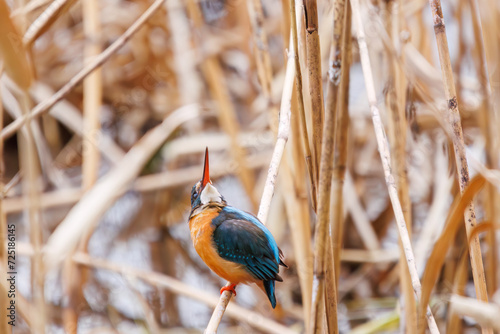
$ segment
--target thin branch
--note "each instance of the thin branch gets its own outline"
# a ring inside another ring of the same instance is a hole
[[[390,111],[390,115],[388,118],[388,127],[390,146],[392,154],[392,164],[395,169],[396,180],[398,192],[405,219],[410,236],[412,231],[412,208],[409,193],[406,158],[407,132],[407,124],[405,116],[407,79],[406,81],[403,71],[405,59],[400,40],[401,26],[401,12],[400,14],[401,1],[395,0],[386,2],[385,19],[386,30],[389,36],[391,45],[397,52],[388,51],[388,74],[386,90],[386,110]],[[408,334],[416,333],[417,327],[417,316],[415,298],[412,289],[411,280],[404,256],[403,246],[400,241],[399,246],[402,265],[400,265],[400,288],[402,292],[401,302],[401,306],[404,316],[401,321],[400,329]]]
[[[452,70],[446,34],[446,30],[440,0],[429,0],[431,9],[441,68],[443,78],[443,82],[448,108],[445,118],[451,129],[453,134],[451,137],[454,149],[457,172],[461,194],[469,183],[469,172],[461,121],[456,94],[456,90]],[[470,254],[473,277],[477,298],[485,302],[489,301],[484,274],[484,270],[479,238],[477,234],[470,243]],[[464,215],[467,235],[469,237],[471,231],[476,225],[476,216],[473,202],[471,202]],[[482,327],[482,333],[492,333],[492,329]]]
[[[78,73],[67,83],[53,95],[48,99],[40,103],[31,110],[29,114],[17,119],[11,123],[1,131],[0,136],[1,139],[5,140],[11,136],[20,129],[23,124],[29,119],[36,118],[49,111],[52,106],[53,106],[62,99],[86,77],[96,69],[103,65],[110,57],[124,45],[161,6],[165,0],[156,0],[129,28],[112,44],[98,56],[96,57]]]
[[[377,101],[373,78],[367,46],[365,38],[364,28],[360,10],[359,0],[351,0],[352,9],[355,23],[357,28],[357,37],[363,73],[365,80],[365,85],[372,114],[372,118],[377,141],[378,148],[384,170],[385,178],[398,229],[399,235],[402,243],[412,282],[412,285],[416,295],[417,301],[420,299],[421,289],[421,285],[415,263],[415,259],[401,204],[398,197],[398,192],[392,172],[390,156],[390,152],[386,135],[382,123],[379,111],[377,105]],[[427,312],[426,316],[429,328],[432,333],[440,333],[430,308],[427,308]]]
[[[280,164],[286,143],[288,139],[290,127],[291,101],[292,97],[295,66],[293,60],[293,49],[288,53],[288,60],[286,66],[286,73],[282,96],[279,120],[278,133],[277,139],[269,167],[265,185],[262,196],[257,217],[264,225],[266,222],[274,190]],[[224,291],[221,295],[218,303],[214,310],[211,318],[205,332],[207,334],[216,333],[227,306],[232,296],[232,292],[228,291]]]
[[[141,270],[125,266],[112,263],[108,261],[92,257],[83,253],[77,253],[72,258],[74,262],[90,267],[117,272],[123,275],[140,279],[152,285],[164,288],[175,293],[198,301],[211,307],[215,306],[217,302],[217,298],[207,292],[188,285],[174,278],[155,272]],[[246,309],[240,306],[234,304],[227,307],[227,314],[231,317],[238,321],[247,323],[252,326],[260,330],[268,333],[285,334],[295,334],[297,333],[280,324],[268,319],[257,313]]]
[[[41,34],[49,28],[52,23],[56,20],[58,15],[60,15],[65,11],[69,10],[76,0],[53,0],[50,4],[38,17],[29,27],[25,33],[23,37],[23,44],[27,46],[31,45]],[[33,8],[33,4],[39,5],[32,1],[23,9],[23,14],[27,14]]]

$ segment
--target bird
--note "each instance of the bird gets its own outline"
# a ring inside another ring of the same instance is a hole
[[[202,178],[193,187],[191,193],[191,209],[188,222],[193,245],[198,254],[208,267],[216,274],[231,283],[221,288],[220,293],[231,291],[236,296],[236,285],[256,283],[261,290],[267,295],[273,309],[276,308],[275,281],[283,282],[283,278],[279,274],[279,266],[289,267],[283,262],[284,256],[271,233],[261,221],[254,215],[228,205],[225,199],[212,183],[209,173],[209,155],[207,146],[205,153],[204,167]]]

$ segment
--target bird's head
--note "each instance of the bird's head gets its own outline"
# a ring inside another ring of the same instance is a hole
[[[208,148],[206,148],[203,175],[200,181],[199,181],[193,186],[191,194],[191,206],[193,211],[198,208],[202,208],[207,205],[213,204],[218,205],[225,205],[226,203],[223,197],[213,185],[210,179],[209,170],[209,159]]]

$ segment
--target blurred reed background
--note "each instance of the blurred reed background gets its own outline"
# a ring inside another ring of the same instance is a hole
[[[0,0],[0,160],[0,260],[0,334],[12,331],[6,320],[7,223],[16,226],[17,314],[15,333],[199,333],[206,327],[224,283],[203,264],[190,243],[187,221],[191,186],[201,178],[204,148],[209,146],[212,180],[231,205],[257,214],[275,143],[286,144],[267,221],[291,268],[281,273],[285,282],[277,284],[278,307],[273,312],[265,296],[256,287],[240,286],[218,327],[221,333],[324,333],[417,333],[429,329],[433,333],[492,333],[492,327],[500,331],[499,248],[494,234],[500,220],[499,121],[500,85],[500,3],[496,0],[479,0],[428,1],[270,0],[112,0]],[[278,136],[278,123],[291,114],[290,122]]]

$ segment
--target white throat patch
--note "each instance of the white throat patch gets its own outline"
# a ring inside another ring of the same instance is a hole
[[[209,183],[207,183],[207,184],[201,193],[201,197],[200,198],[203,205],[207,204],[210,202],[222,203],[222,199],[220,193],[218,192],[216,188]]]

